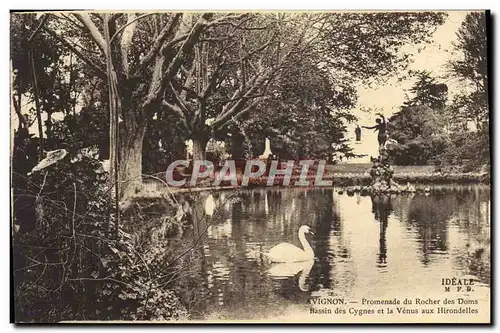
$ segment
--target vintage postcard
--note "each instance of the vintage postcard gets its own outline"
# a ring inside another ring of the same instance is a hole
[[[104,322],[159,323],[491,323],[491,209],[489,57],[491,48],[489,11],[407,11],[228,11],[220,12],[156,11],[152,12],[108,11],[10,12],[11,160],[11,189],[12,323]]]

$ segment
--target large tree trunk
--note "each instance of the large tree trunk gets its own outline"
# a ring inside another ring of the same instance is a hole
[[[120,180],[120,200],[124,200],[137,194],[142,188],[142,154],[143,142],[147,125],[146,121],[139,123],[129,123],[129,126],[123,131],[120,142],[120,172],[119,176]]]
[[[194,137],[192,138],[193,144],[193,154],[192,159],[193,163],[197,160],[205,160],[205,151],[208,141],[208,139],[204,137]]]
[[[235,160],[239,160],[243,158],[245,151],[245,139],[243,135],[242,135],[238,132],[233,132],[231,138],[231,148],[230,153],[231,151],[231,157]]]

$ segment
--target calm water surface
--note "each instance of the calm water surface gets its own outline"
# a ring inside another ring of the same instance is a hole
[[[240,193],[240,202],[225,204],[220,221],[209,227],[204,243],[200,268],[193,284],[193,292],[200,294],[190,307],[195,319],[254,319],[271,318],[292,311],[307,311],[309,298],[313,296],[332,295],[345,298],[346,302],[357,302],[364,297],[387,299],[400,296],[432,297],[433,293],[442,292],[441,279],[449,277],[467,277],[476,280],[476,290],[473,296],[489,300],[490,254],[490,189],[481,186],[465,187],[435,187],[430,194],[401,195],[383,199],[366,196],[339,195],[335,189],[260,189]],[[286,264],[270,264],[262,254],[280,242],[289,242],[301,248],[297,232],[302,224],[308,224],[316,234],[307,236],[315,252],[316,260],[310,263]],[[218,193],[215,201],[222,202],[229,193]]]

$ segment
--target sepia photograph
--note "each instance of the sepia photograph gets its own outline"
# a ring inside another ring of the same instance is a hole
[[[207,323],[454,324],[491,324],[491,174],[490,127],[492,51],[491,11],[472,10],[212,11],[69,11],[10,11],[10,225],[11,323],[161,323],[166,325]]]

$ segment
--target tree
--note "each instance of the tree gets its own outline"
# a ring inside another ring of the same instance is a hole
[[[417,71],[413,74],[417,77],[417,80],[411,89],[409,90],[413,97],[408,99],[404,104],[406,106],[427,106],[436,111],[440,111],[444,109],[446,105],[447,99],[448,88],[446,84],[437,82],[437,80],[433,77],[429,71]]]
[[[449,62],[449,67],[452,75],[459,78],[465,87],[461,93],[457,95],[452,105],[456,117],[463,122],[472,121],[477,129],[480,130],[488,128],[489,119],[488,106],[488,92],[487,59],[486,16],[485,12],[472,12],[467,15],[464,21],[458,30],[457,35],[458,40],[454,45],[455,50],[459,53],[458,59],[454,59]]]
[[[105,135],[109,128],[109,114],[101,108],[92,105],[84,107],[76,114],[70,113],[65,116],[62,120],[53,122],[53,143],[55,148],[60,149],[66,149],[74,157],[84,149],[94,150],[99,153],[101,159],[109,158],[109,140]]]
[[[39,144],[40,149],[39,158],[43,158],[44,147],[49,150],[53,149],[52,124],[52,114],[56,112],[73,112],[78,100],[76,73],[80,69],[75,66],[72,56],[60,48],[56,47],[56,41],[42,32],[42,28],[45,23],[45,19],[39,18],[34,14],[26,14],[24,15],[12,15],[11,20],[11,54],[12,68],[14,75],[12,85],[13,91],[12,96],[13,106],[19,120],[18,131],[23,129],[27,132],[31,124],[32,113],[35,113],[38,128]],[[24,110],[29,109],[35,112],[25,113]],[[42,116],[45,112],[46,119],[43,123]],[[45,124],[45,134],[43,129]]]
[[[447,136],[444,130],[445,118],[427,106],[417,106],[407,107],[403,106],[400,111],[392,116],[389,120],[389,127],[388,127],[390,138],[398,142],[388,146],[389,155],[395,164],[402,165],[423,165],[427,164],[442,153],[447,142]]]
[[[170,163],[174,161],[186,158],[186,151],[185,142],[187,138],[186,134],[182,126],[180,119],[173,114],[165,112],[158,112],[156,116],[148,124],[144,140],[143,155],[143,169],[145,173],[152,174],[165,171]]]
[[[375,82],[382,82],[389,77],[408,67],[412,54],[404,50],[403,46],[407,44],[420,45],[429,42],[437,26],[443,24],[447,14],[442,12],[411,11],[407,12],[333,13],[326,15],[323,30],[324,38],[318,48],[325,54],[324,62],[335,74],[338,79],[347,82],[360,82],[368,84]]]
[[[449,167],[454,168],[458,166],[465,171],[470,171],[489,161],[488,110],[486,44],[486,13],[476,12],[467,15],[457,33],[458,40],[454,47],[460,56],[449,62],[450,75],[459,78],[463,88],[447,106],[446,99],[447,86],[436,81],[427,71],[416,72],[417,81],[411,90],[413,97],[407,100],[401,112],[396,114],[390,119],[389,130],[390,137],[396,140],[399,144],[391,145],[389,151],[396,164],[424,164],[433,161],[441,164],[441,169]],[[439,112],[434,115],[430,114],[430,110],[418,106],[427,106]],[[474,130],[470,129],[470,123],[474,124]]]
[[[64,48],[64,59],[71,53],[80,67],[86,69],[78,73],[78,81],[87,83],[82,90],[89,91],[90,82],[107,82],[106,55],[110,56],[111,89],[104,88],[98,94],[102,108],[116,106],[120,119],[119,155],[121,198],[133,195],[141,188],[142,155],[144,136],[153,115],[165,108],[181,119],[186,135],[194,140],[195,159],[201,156],[209,136],[226,134],[231,120],[259,111],[256,106],[266,98],[272,98],[269,88],[274,80],[313,54],[316,66],[331,71],[338,81],[347,86],[360,81],[383,78],[406,66],[409,55],[398,51],[399,47],[407,42],[418,43],[427,40],[435,26],[443,22],[444,13],[413,12],[409,13],[356,13],[312,14],[271,13],[267,14],[161,13],[116,13],[105,16],[97,13],[63,13],[45,14],[36,19],[41,33],[55,41],[58,49]],[[109,103],[105,98],[109,89],[117,97]],[[110,50],[106,43],[105,30],[109,31]]]
[[[211,13],[192,14],[186,15],[179,13],[148,13],[138,16],[134,13],[118,13],[110,15],[107,21],[111,44],[111,50],[107,49],[104,33],[104,16],[97,13],[75,13],[69,14],[58,13],[52,14],[43,29],[77,57],[91,69],[93,75],[106,82],[105,57],[109,52],[111,56],[111,86],[116,97],[114,103],[121,119],[119,143],[119,169],[121,188],[119,196],[123,198],[131,196],[140,189],[142,182],[142,149],[144,136],[147,126],[153,115],[162,105],[169,82],[177,75],[186,59],[192,52],[203,30],[207,29],[231,19],[234,15],[220,15],[217,20],[212,20],[215,15]]]
[[[454,46],[458,54],[458,58],[449,61],[450,75],[459,78],[463,88],[454,98],[450,106],[450,114],[449,122],[454,125],[454,131],[451,135],[451,142],[441,157],[442,165],[457,165],[462,166],[469,171],[490,164],[490,148],[488,90],[487,59],[487,49],[486,12],[473,12],[468,14],[457,32],[457,41]]]

